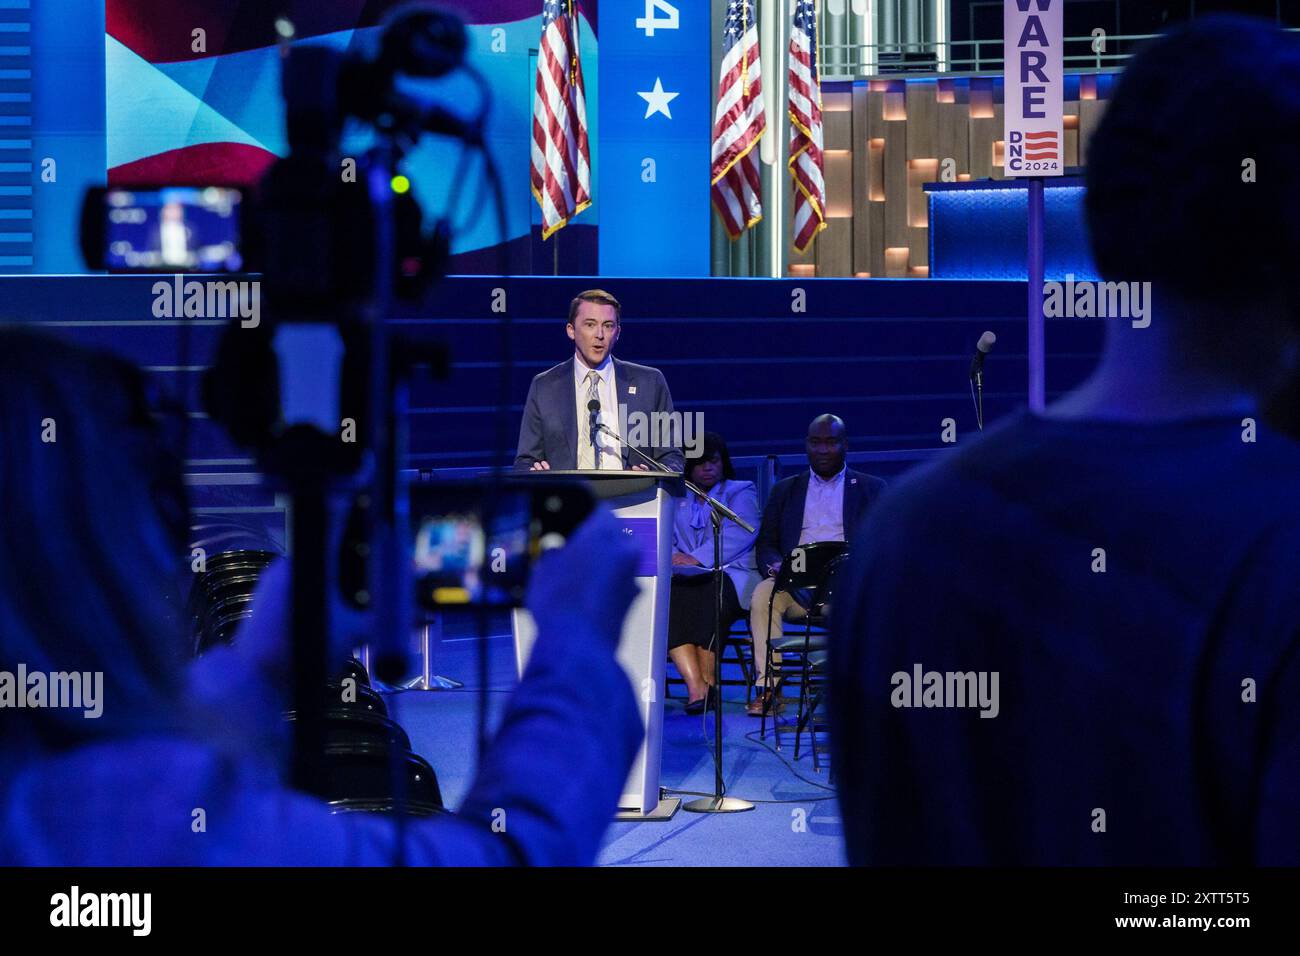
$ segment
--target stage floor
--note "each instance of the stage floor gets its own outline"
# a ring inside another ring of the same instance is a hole
[[[744,714],[743,691],[736,687],[724,701],[724,780],[729,794],[756,803],[755,810],[732,814],[695,814],[681,811],[669,822],[612,822],[597,862],[609,866],[825,866],[844,865],[839,810],[828,781],[828,764],[815,774],[805,742],[797,765],[793,760],[793,734],[784,734],[781,753],[774,751],[770,724],[767,742],[758,740],[759,721]],[[402,693],[388,697],[391,713],[408,731],[414,749],[433,764],[448,806],[456,806],[470,785],[479,694],[474,640],[462,630],[451,628],[434,651],[435,672],[465,682],[464,690]],[[681,698],[666,701],[662,786],[670,789],[713,792],[712,718],[686,717]],[[512,642],[499,625],[490,641],[490,711],[495,720],[515,683]],[[786,713],[793,722],[793,706]]]

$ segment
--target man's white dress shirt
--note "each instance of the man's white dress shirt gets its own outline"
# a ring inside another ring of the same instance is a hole
[[[844,541],[843,508],[845,482],[847,464],[837,474],[828,479],[823,479],[810,469],[807,494],[805,502],[801,535],[799,541],[800,545],[823,541]]]
[[[603,362],[594,370],[589,368],[575,350],[574,365],[575,391],[578,431],[577,468],[586,470],[593,468],[594,453],[588,441],[590,414],[588,407],[590,387],[588,376],[594,371],[599,377],[597,391],[600,402],[599,421],[611,429],[618,430],[619,422],[615,373],[611,355],[607,354]],[[601,451],[599,466],[601,470],[622,470],[624,466],[620,446],[607,432],[599,431],[596,437],[597,444]]]

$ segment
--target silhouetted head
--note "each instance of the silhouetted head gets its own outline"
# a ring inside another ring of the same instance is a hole
[[[182,597],[188,563],[187,511],[179,457],[153,418],[144,375],[127,363],[28,332],[0,327],[0,499],[5,502],[5,519],[0,524],[0,672],[102,674],[102,715],[89,720],[77,709],[4,710],[0,725],[5,749],[54,749],[97,737],[166,732],[179,724],[186,653]]]
[[[1300,38],[1263,21],[1241,16],[1211,15],[1180,25],[1145,46],[1128,62],[1086,151],[1086,211],[1094,258],[1104,278],[1116,281],[1148,281],[1179,302],[1203,306],[1201,315],[1181,322],[1212,321],[1219,308],[1248,321],[1258,306],[1291,309],[1290,319],[1300,325],[1294,310],[1300,298],[1300,53]]]

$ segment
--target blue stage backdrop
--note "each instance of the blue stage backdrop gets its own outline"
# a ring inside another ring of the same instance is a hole
[[[231,0],[6,0],[0,4],[0,69],[0,269],[54,274],[85,271],[75,242],[81,198],[87,186],[107,179],[117,183],[253,181],[286,149],[273,25],[276,5]],[[487,138],[506,182],[506,236],[498,237],[495,219],[479,204],[481,171],[475,162],[456,180],[457,145],[433,139],[412,152],[406,166],[428,215],[444,211],[457,191],[462,199],[451,271],[482,274],[502,269],[498,246],[504,240],[505,272],[528,275],[705,276],[709,270],[709,222],[710,46],[713,29],[709,4],[646,0],[578,0],[593,170],[593,204],[549,242],[540,241],[540,217],[529,188],[531,117],[542,0],[446,0],[468,22],[469,59],[489,81],[494,101]],[[991,195],[974,192],[932,197],[931,276],[958,278],[1023,278],[1023,193]],[[400,0],[322,0],[293,6],[298,44],[343,47],[373,39],[382,18]],[[1048,277],[1092,276],[1081,234],[1080,193],[1065,187],[1048,194]],[[425,92],[459,108],[477,99],[470,85],[455,78],[424,84]],[[1080,76],[1066,76],[1066,99],[1079,97]],[[1102,98],[1115,77],[1104,73],[1094,78]],[[354,137],[347,147],[360,152],[366,143]]]
[[[280,54],[275,43],[272,5],[256,10],[240,0],[108,0],[106,35],[108,177],[117,184],[185,181],[255,183],[268,166],[287,151],[280,85]],[[460,13],[468,26],[468,61],[485,77],[493,102],[485,137],[505,181],[506,235],[500,236],[485,200],[481,163],[471,163],[455,178],[461,146],[447,139],[427,138],[405,158],[404,167],[427,214],[457,211],[452,250],[461,271],[498,269],[494,248],[505,242],[510,272],[552,271],[551,247],[540,244],[540,217],[529,187],[532,110],[542,0],[454,0],[443,5]],[[372,44],[395,0],[324,0],[316,4],[294,4],[295,45],[322,45],[346,49]],[[595,0],[587,0],[579,31],[587,85],[589,130],[593,168],[600,170],[600,63]],[[592,205],[568,228],[560,246],[561,268],[593,270],[600,201],[598,181]],[[407,89],[463,113],[478,107],[478,89],[455,72],[445,79],[407,82]],[[369,145],[363,136],[347,139],[344,149],[357,155]]]
[[[606,275],[699,277],[710,273],[710,143],[711,137],[710,4],[698,1],[671,3],[664,0],[601,0],[602,95],[601,104],[602,165],[598,169],[602,201],[599,272]]]
[[[932,280],[820,280],[537,278],[456,277],[444,282],[431,304],[392,320],[403,336],[446,343],[453,359],[448,381],[419,381],[411,397],[411,466],[425,468],[483,466],[493,461],[496,406],[506,404],[508,449],[502,459],[512,459],[519,417],[531,377],[573,354],[564,329],[569,300],[578,290],[605,287],[624,302],[623,330],[616,355],[663,370],[679,411],[703,413],[705,427],[725,435],[734,456],[801,455],[807,423],[817,414],[831,411],[846,419],[854,452],[870,453],[888,474],[928,450],[951,447],[940,440],[944,419],[954,419],[958,443],[976,434],[966,370],[975,342],[986,328],[995,331],[999,341],[986,366],[985,406],[989,422],[1027,402],[1025,291],[1024,283]],[[197,384],[223,326],[223,319],[159,319],[152,313],[154,277],[0,277],[0,318],[31,322],[90,345],[111,349],[150,369],[194,413],[190,468],[197,472],[253,471],[253,464],[200,409]],[[1093,368],[1100,345],[1101,321],[1057,318],[1047,323],[1047,382],[1049,398],[1077,384]],[[500,395],[503,319],[490,308],[495,288],[505,289],[514,362],[507,396]]]
[[[233,0],[3,0],[0,4],[1,67],[16,71],[0,80],[0,208],[27,217],[1,228],[0,270],[54,273],[84,272],[75,241],[79,205],[88,184],[254,182],[286,148],[272,5]],[[459,194],[458,227],[453,237],[453,271],[494,272],[500,268],[497,246],[504,243],[508,271],[514,274],[708,275],[709,265],[710,22],[708,4],[637,0],[578,0],[593,172],[593,203],[551,242],[541,242],[540,215],[529,188],[532,112],[542,0],[446,0],[468,22],[469,60],[487,79],[494,99],[486,138],[505,180],[506,236],[497,235],[495,216],[474,203],[485,196],[478,162],[453,183],[459,147],[445,140],[428,139],[409,155],[405,165],[428,216],[445,211]],[[400,0],[323,0],[293,6],[298,44],[346,47],[373,39],[383,17]],[[477,102],[477,91],[456,77],[410,85],[460,111]],[[56,162],[57,179],[40,180],[43,159]],[[354,136],[344,147],[359,153],[368,143]]]

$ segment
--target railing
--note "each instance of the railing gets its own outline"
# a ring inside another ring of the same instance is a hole
[[[958,76],[1002,71],[1004,43],[1001,38],[992,39],[904,43],[900,42],[867,44],[855,43],[819,44],[820,61],[823,79],[896,75],[901,73],[911,76]],[[1159,34],[1100,34],[1085,36],[1065,37],[1063,43],[1063,61],[1066,70],[1097,70],[1116,66],[1129,58],[1142,42],[1154,38]],[[1290,32],[1300,32],[1300,28],[1285,28]]]

